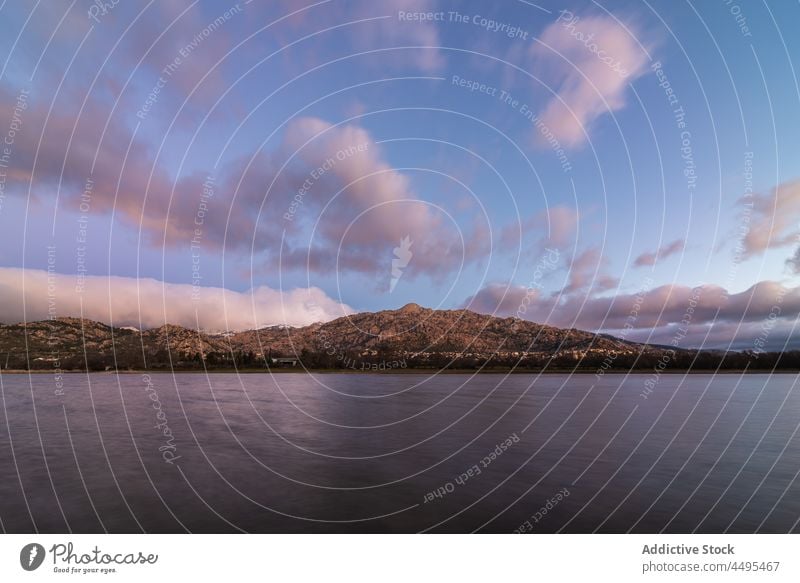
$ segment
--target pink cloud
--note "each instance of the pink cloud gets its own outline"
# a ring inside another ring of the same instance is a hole
[[[682,251],[685,247],[685,241],[682,239],[678,239],[661,247],[654,252],[645,252],[638,256],[634,261],[634,266],[654,266],[658,260],[663,260]]]
[[[329,33],[305,40],[304,47],[309,47],[300,58],[305,60],[305,67],[312,67],[337,57],[385,49],[380,52],[358,56],[359,62],[382,69],[388,65],[395,68],[405,68],[412,67],[427,73],[439,71],[445,65],[445,60],[439,48],[441,44],[438,27],[432,22],[420,21],[408,22],[399,20],[397,12],[426,13],[438,10],[436,0],[384,0],[380,3],[367,0],[350,0],[345,3],[330,3],[302,11],[281,22],[272,32],[285,43],[331,26],[335,22],[348,22],[371,19],[345,27],[339,32],[342,36],[335,46],[341,49],[341,55],[331,49]],[[264,5],[271,18],[295,12],[303,6],[296,0],[279,0]],[[391,50],[394,47],[427,47]]]
[[[462,303],[461,307],[480,313],[490,314],[503,317],[517,315],[527,293],[531,295],[532,300],[540,297],[538,289],[529,290],[523,286],[495,282],[488,284],[472,296],[468,298]]]
[[[299,236],[293,239],[281,265],[329,269],[333,266],[365,273],[384,271],[386,259],[379,250],[390,250],[407,236],[414,242],[414,258],[409,267],[409,276],[419,273],[434,275],[449,271],[464,262],[476,261],[487,254],[490,245],[488,227],[480,222],[463,227],[453,223],[442,211],[420,199],[412,190],[408,177],[394,170],[383,158],[379,147],[365,129],[353,125],[335,126],[316,118],[303,118],[292,121],[287,131],[284,148],[304,161],[310,174],[327,160],[333,161],[314,183],[291,220],[294,225],[304,222],[315,224],[315,231],[310,238]]]
[[[604,114],[622,109],[626,105],[625,93],[627,86],[646,71],[647,55],[637,41],[638,32],[630,25],[627,30],[614,19],[607,16],[579,16],[563,10],[558,20],[547,27],[532,48],[533,54],[545,77],[557,94],[549,100],[539,118],[563,146],[576,147],[583,144],[594,121]]]
[[[479,221],[462,226],[453,222],[445,211],[425,202],[413,191],[408,176],[394,169],[384,158],[379,146],[366,130],[353,124],[336,126],[318,118],[302,117],[291,120],[270,150],[230,161],[219,176],[213,176],[213,195],[208,201],[202,228],[201,245],[207,248],[251,252],[267,270],[280,266],[329,274],[339,270],[368,274],[383,273],[392,249],[407,235],[414,241],[414,258],[405,277],[412,279],[419,274],[440,277],[466,263],[478,261],[488,254],[491,244],[488,225]],[[111,212],[133,228],[141,228],[147,243],[178,248],[187,246],[195,235],[197,215],[207,175],[199,171],[174,180],[154,158],[154,153],[141,139],[133,139],[130,131],[116,116],[105,126],[105,115],[110,107],[91,100],[92,115],[75,116],[74,107],[66,104],[51,114],[33,102],[24,113],[25,131],[20,133],[14,145],[13,168],[9,173],[17,184],[7,186],[7,194],[24,194],[31,183],[35,197],[52,197],[59,186],[59,206],[76,211],[88,178],[93,181],[91,212]],[[0,113],[9,113],[16,96],[0,95]],[[290,221],[284,218],[298,199]],[[285,228],[284,249],[279,248]],[[43,139],[38,141],[46,118]]]
[[[797,334],[792,331],[800,312],[800,287],[787,287],[777,282],[763,281],[738,294],[730,294],[719,286],[705,285],[694,288],[677,285],[667,285],[651,288],[643,284],[640,292],[601,297],[579,294],[566,298],[536,293],[530,294],[525,319],[554,326],[617,333],[626,327],[635,331],[625,335],[628,340],[663,342],[674,336],[682,321],[689,323],[684,346],[698,346],[711,327],[710,339],[716,347],[733,340],[738,348],[747,348],[747,342],[766,334],[771,347],[794,336],[793,345],[797,344]],[[528,290],[524,286],[494,283],[486,286],[465,301],[463,305],[476,311],[503,316],[514,316]]]
[[[570,264],[567,284],[560,293],[567,294],[587,290],[594,294],[609,290],[618,285],[619,280],[604,273],[606,261],[598,248],[590,248],[574,256]]]
[[[741,197],[738,202],[742,210],[742,219],[748,230],[743,239],[745,255],[749,257],[762,253],[768,249],[787,246],[800,241],[800,230],[797,225],[800,218],[800,180],[794,180],[777,185],[768,193]]]
[[[139,72],[151,73],[142,77],[150,80],[151,85],[138,88],[143,89],[142,98],[159,76],[167,78],[168,82],[159,99],[163,102],[170,94],[178,105],[191,93],[190,103],[202,102],[203,114],[229,86],[222,73],[225,54],[235,45],[236,31],[253,15],[249,5],[216,3],[209,9],[198,3],[187,10],[188,5],[177,0],[163,0],[156,3],[140,17],[125,39],[125,49],[121,51],[119,60],[129,67],[140,67]],[[177,65],[166,75],[163,68],[175,63],[177,58]]]
[[[527,233],[547,233],[537,241],[537,246],[541,248],[548,247],[559,249],[564,249],[575,243],[575,236],[579,218],[577,209],[562,205],[556,205],[535,214],[521,223],[514,223],[506,226],[501,233],[501,243],[505,249],[513,249],[519,245],[520,231],[523,239]]]

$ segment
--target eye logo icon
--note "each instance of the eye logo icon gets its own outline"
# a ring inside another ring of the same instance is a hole
[[[43,546],[37,543],[30,543],[23,547],[20,553],[20,563],[23,569],[27,571],[33,571],[40,567],[45,558],[45,550]]]

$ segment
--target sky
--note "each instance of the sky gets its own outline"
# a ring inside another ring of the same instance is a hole
[[[488,2],[429,0],[274,1],[42,2],[10,0],[0,4],[0,317],[5,323],[78,315],[114,324],[150,328],[169,322],[211,331],[238,330],[276,324],[303,325],[356,312],[396,309],[410,302],[437,309],[461,309],[615,334],[630,340],[748,350],[800,348],[795,326],[800,308],[800,87],[795,69],[800,41],[790,28],[800,15],[797,3],[716,1]]]

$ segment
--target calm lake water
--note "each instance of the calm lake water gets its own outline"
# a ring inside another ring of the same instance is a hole
[[[0,419],[0,520],[5,532],[417,532],[594,532],[797,532],[800,518],[800,398],[795,375],[662,375],[647,398],[641,394],[649,375],[531,375],[249,374],[186,374],[65,375],[61,392],[53,375],[1,375],[3,414]]]

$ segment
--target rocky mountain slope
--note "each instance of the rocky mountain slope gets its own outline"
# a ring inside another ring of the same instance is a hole
[[[130,328],[114,328],[98,322],[78,318],[64,317],[52,320],[0,326],[0,367],[7,369],[44,368],[46,367],[82,368],[103,369],[107,367],[134,368],[144,367],[148,360],[169,361],[171,355],[176,360],[193,359],[197,354],[226,353],[229,345],[221,337],[199,333],[179,326],[167,325],[155,329],[140,331]]]
[[[551,352],[594,348],[600,350],[628,350],[635,345],[618,339],[577,330],[565,330],[512,318],[499,318],[464,310],[436,310],[423,308],[415,304],[410,304],[400,309],[358,314],[340,318],[327,323],[298,328],[273,327],[236,334],[230,338],[232,344],[241,350],[259,352],[262,347],[270,349],[275,353],[288,355],[305,350],[312,351],[339,350],[381,352],[396,354],[439,353],[464,353],[489,354],[497,352]]]
[[[331,366],[345,359],[399,359],[466,358],[479,359],[520,357],[526,355],[554,356],[596,354],[626,354],[642,351],[642,346],[610,337],[572,329],[565,330],[510,318],[499,318],[463,310],[433,310],[410,304],[400,309],[351,315],[325,323],[296,328],[278,326],[227,334],[209,334],[172,325],[141,331],[130,328],[111,327],[94,321],[66,318],[24,324],[0,325],[0,367],[7,369],[43,368],[51,367],[104,369],[109,368],[142,368],[156,366],[191,366],[236,364],[261,366],[276,357],[299,357],[321,366]],[[308,355],[320,355],[323,360],[315,360]]]

